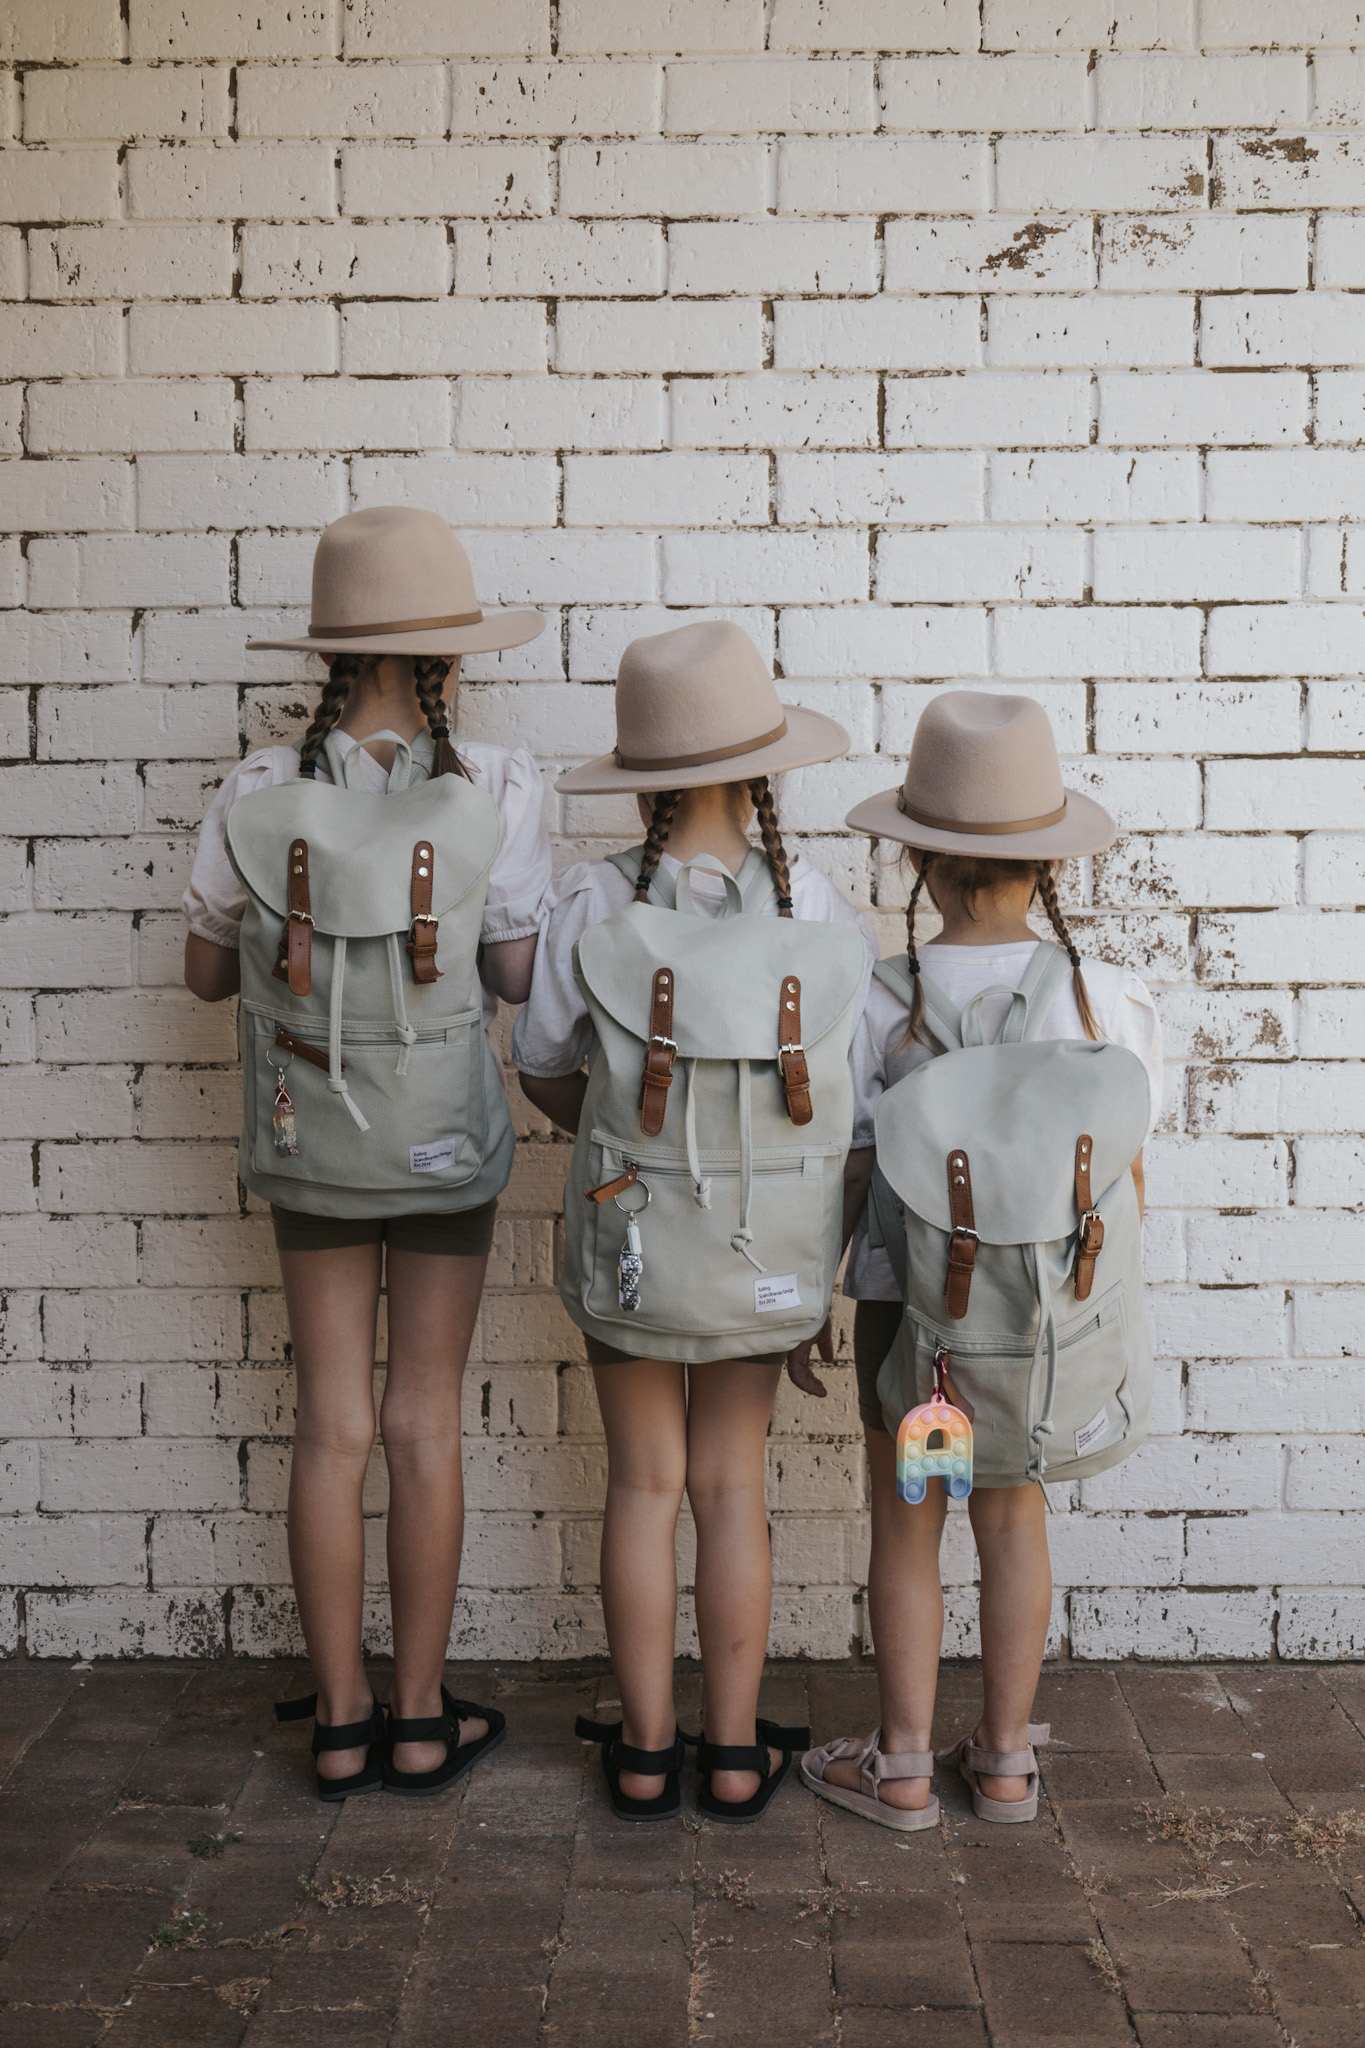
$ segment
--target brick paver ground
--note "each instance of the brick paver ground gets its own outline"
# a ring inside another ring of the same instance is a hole
[[[785,1787],[758,1828],[620,1827],[606,1807],[596,1755],[572,1737],[574,1714],[609,1700],[611,1681],[595,1668],[461,1667],[459,1690],[495,1700],[509,1716],[510,1739],[457,1793],[432,1802],[369,1795],[338,1808],[315,1801],[304,1733],[274,1724],[270,1702],[304,1682],[291,1664],[24,1666],[0,1670],[0,2043],[13,2048],[598,2048],[673,2048],[704,2041],[774,2048],[1110,2048],[1361,2048],[1365,2034],[1365,1668],[1061,1666],[1044,1675],[1038,1709],[1059,1738],[1043,1764],[1047,1796],[1036,1827],[980,1825],[956,1782],[941,1773],[942,1828],[902,1840]],[[871,1724],[875,1689],[868,1670],[780,1663],[770,1668],[763,1710],[785,1721],[811,1720],[818,1739]],[[968,1728],[978,1691],[972,1666],[950,1666],[941,1689],[940,1742]],[[682,1686],[685,1725],[695,1724],[697,1680]]]

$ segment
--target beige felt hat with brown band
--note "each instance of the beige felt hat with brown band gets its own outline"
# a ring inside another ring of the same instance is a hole
[[[554,786],[564,793],[644,792],[747,780],[843,756],[851,743],[844,729],[825,715],[782,703],[762,655],[741,627],[725,621],[701,621],[630,642],[621,658],[616,685],[617,745],[613,751],[561,776]]]
[[[451,658],[468,653],[506,649],[530,641],[544,629],[546,619],[536,610],[485,612],[478,602],[470,560],[450,526],[436,513],[411,507],[375,506],[343,516],[323,531],[313,559],[311,624],[305,637],[250,641],[247,647],[321,653],[397,654]]]
[[[925,850],[1009,859],[1063,858],[1101,851],[1118,837],[1114,819],[1094,800],[1063,785],[1051,724],[1041,705],[1027,697],[961,690],[942,693],[927,706],[917,725],[903,785],[865,800],[847,815],[850,829]]]

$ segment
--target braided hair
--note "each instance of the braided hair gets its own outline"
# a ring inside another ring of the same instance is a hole
[[[778,916],[789,919],[793,918],[793,903],[787,855],[781,838],[771,786],[768,777],[759,777],[746,785],[755,808],[764,851],[775,885]]]
[[[300,775],[311,779],[315,776],[317,760],[327,736],[336,725],[344,710],[351,686],[361,672],[362,659],[353,653],[333,658],[313,719],[305,732],[300,751]]]
[[[1052,861],[1041,862],[1037,891],[1045,912],[1060,944],[1066,953],[1071,965],[1074,998],[1087,1039],[1098,1041],[1101,1037],[1088,996],[1080,957],[1060,908]]]
[[[650,884],[664,850],[673,816],[681,799],[682,790],[655,792],[652,813],[643,848],[640,866],[635,886],[634,901],[648,902]]]
[[[414,661],[414,688],[433,740],[432,780],[444,774],[457,774],[472,781],[468,768],[453,750],[443,690],[452,668],[451,662],[439,657],[419,658]]]
[[[904,1044],[918,1038],[922,1043],[933,1044],[923,1026],[924,1006],[914,928],[918,901],[934,859],[947,860],[953,881],[961,888],[970,915],[977,895],[995,880],[1034,877],[1034,895],[1040,900],[1054,932],[1071,965],[1074,998],[1086,1038],[1097,1041],[1101,1038],[1086,988],[1081,959],[1061,911],[1055,879],[1055,864],[1048,860],[1021,862],[974,857],[937,856],[931,851],[924,851],[907,907],[907,943],[908,965],[914,984],[909,1023]]]

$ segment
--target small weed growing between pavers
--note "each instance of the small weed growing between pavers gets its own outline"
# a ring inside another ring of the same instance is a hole
[[[1286,1824],[1273,1826],[1262,1820],[1224,1814],[1209,1808],[1175,1810],[1144,1806],[1141,1810],[1149,1825],[1149,1840],[1158,1837],[1179,1842],[1200,1864],[1206,1864],[1217,1848],[1231,1842],[1258,1856],[1284,1842],[1296,1856],[1330,1864],[1340,1858],[1348,1848],[1365,1838],[1365,1813],[1349,1810],[1331,1814],[1296,1815]]]
[[[189,1840],[187,1846],[189,1853],[200,1860],[212,1860],[222,1856],[228,1846],[243,1838],[240,1832],[226,1833],[202,1833]]]
[[[571,1941],[562,1931],[557,1931],[553,1935],[545,1937],[542,1941],[541,1946],[551,1964],[572,1946]]]
[[[1161,1887],[1158,1898],[1152,1903],[1154,1907],[1177,1902],[1206,1902],[1219,1901],[1244,1890],[1265,1887],[1249,1882],[1236,1883],[1230,1880],[1212,1880],[1205,1885],[1186,1885],[1175,1888]]]
[[[168,1919],[153,1929],[150,1938],[150,1947],[177,1950],[205,1948],[209,1924],[207,1917],[202,1911],[190,1908],[180,1908]]]
[[[800,1919],[822,1914],[828,1916],[839,1913],[857,1917],[858,1907],[843,1895],[849,1892],[850,1888],[846,1880],[840,1879],[836,1886],[827,1882],[823,1890],[803,1893],[798,1895],[804,1902],[800,1907],[796,1917]]]
[[[322,1880],[308,1873],[300,1876],[299,1885],[308,1897],[330,1912],[345,1907],[377,1908],[396,1903],[416,1903],[429,1906],[433,1895],[431,1891],[414,1887],[407,1878],[400,1879],[390,1869],[375,1877],[367,1878],[352,1874],[334,1873]]]
[[[215,1987],[218,1996],[240,2015],[247,2016],[252,2012],[261,1993],[270,1981],[267,1977],[233,1979]]]
[[[695,1812],[686,1812],[681,1815],[683,1828],[690,1833],[699,1833],[703,1831],[705,1825],[703,1816]]]
[[[221,1949],[241,1948],[247,1950],[276,1950],[284,1947],[289,1937],[296,1934],[306,1935],[309,1931],[306,1922],[285,1922],[257,1936],[241,1936],[224,1938],[215,1943],[215,1947]]]
[[[1120,1970],[1102,1938],[1097,1936],[1085,1949],[1086,1958],[1099,1975],[1106,1990],[1117,1995],[1121,1993],[1121,1975]]]
[[[1331,1862],[1343,1854],[1346,1849],[1365,1836],[1365,1814],[1350,1809],[1332,1814],[1297,1815],[1288,1826],[1287,1836],[1297,1855],[1324,1862]]]
[[[752,1873],[742,1875],[727,1866],[710,1886],[706,1887],[706,1894],[712,1898],[734,1904],[748,1910],[756,1910],[756,1903],[749,1893],[749,1886]]]

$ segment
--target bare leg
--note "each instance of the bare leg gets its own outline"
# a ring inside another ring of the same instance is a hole
[[[929,1752],[943,1624],[939,1554],[947,1503],[940,1481],[931,1481],[925,1500],[915,1507],[902,1502],[896,1490],[896,1446],[889,1432],[865,1430],[870,1476],[872,1530],[868,1593],[879,1687],[883,1751],[890,1752]],[[908,1810],[923,1810],[930,1796],[930,1778],[883,1781],[878,1796],[889,1805]],[[854,1791],[862,1789],[859,1771],[854,1763],[835,1762],[825,1772],[830,1782]]]
[[[1049,1625],[1052,1585],[1046,1531],[1046,1504],[1041,1486],[981,1489],[971,1494],[969,1508],[981,1566],[980,1615],[984,1704],[976,1739],[983,1748],[998,1750],[1024,1749],[1027,1744],[1027,1723],[1038,1684]],[[1024,1798],[1028,1781],[1022,1776],[982,1777],[981,1790],[988,1796],[1005,1801]]]
[[[683,1367],[670,1361],[640,1360],[593,1368],[608,1450],[608,1482],[601,1545],[601,1591],[608,1642],[622,1701],[624,1742],[648,1751],[672,1745],[676,1727],[673,1681],[676,1616],[675,1534],[687,1470],[688,1449]],[[663,1791],[663,1776],[621,1771],[620,1788],[628,1797],[649,1799]]]
[[[767,1432],[781,1367],[746,1361],[722,1361],[689,1367],[687,1488],[697,1532],[696,1610],[705,1685],[707,1739],[721,1745],[752,1746],[758,1697],[771,1619],[771,1561],[764,1488]],[[720,1800],[741,1802],[752,1796],[760,1783],[755,1771],[713,1772],[711,1789]]]
[[[288,1522],[291,1568],[305,1642],[318,1684],[318,1721],[324,1725],[340,1725],[369,1718],[372,1697],[361,1654],[364,1553],[361,1496],[375,1429],[373,1384],[375,1328],[380,1278],[380,1247],[364,1245],[331,1250],[281,1251],[280,1257],[297,1379],[297,1417],[291,1469]],[[324,1752],[316,1761],[322,1777],[346,1777],[364,1767],[365,1749]]]
[[[387,1268],[389,1360],[380,1424],[390,1484],[387,1549],[396,1666],[390,1705],[398,1718],[423,1718],[441,1713],[440,1692],[460,1569],[464,1513],[461,1456],[461,1391],[463,1374],[483,1286],[486,1259],[389,1250]],[[437,1768],[447,1749],[439,1742],[396,1745],[393,1758],[398,1769],[415,1772]],[[460,1724],[460,1741],[475,1740],[488,1730],[483,1720],[467,1719]]]

